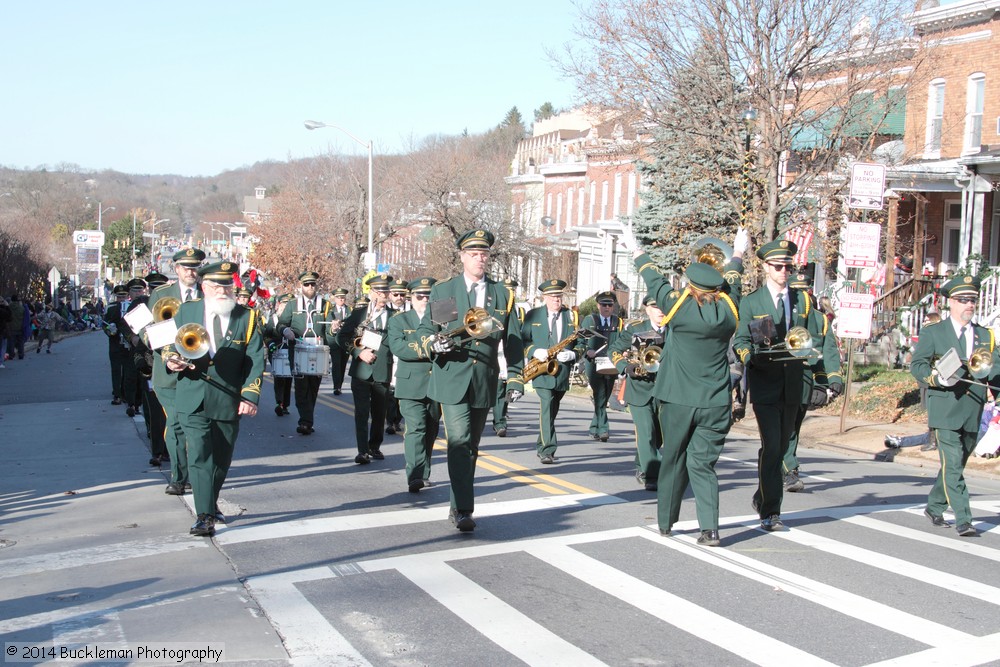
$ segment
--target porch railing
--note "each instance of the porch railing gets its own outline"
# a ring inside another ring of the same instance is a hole
[[[905,280],[888,292],[884,293],[875,300],[873,314],[872,338],[876,339],[895,327],[900,326],[912,333],[916,331],[927,312],[933,304],[933,300],[927,297],[933,294],[936,285],[940,284],[940,278],[917,276]],[[914,317],[919,318],[914,323]]]

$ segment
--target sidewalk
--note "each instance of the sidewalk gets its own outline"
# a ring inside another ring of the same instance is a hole
[[[185,644],[193,647],[224,646],[226,663],[289,664],[281,640],[236,576],[231,564],[210,540],[187,535],[194,517],[183,499],[163,494],[169,472],[148,466],[149,453],[142,418],[128,419],[122,406],[111,406],[107,364],[107,343],[100,331],[61,339],[50,354],[31,354],[0,369],[0,421],[7,473],[0,488],[0,635],[4,643],[122,647],[143,644]]]

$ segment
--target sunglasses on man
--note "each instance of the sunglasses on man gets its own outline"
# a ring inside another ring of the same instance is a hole
[[[978,299],[974,297],[953,297],[954,300],[962,304],[968,305],[970,304],[975,305],[978,301]]]
[[[772,263],[768,262],[768,266],[769,266],[774,270],[779,271],[788,272],[792,271],[792,264],[780,264]]]

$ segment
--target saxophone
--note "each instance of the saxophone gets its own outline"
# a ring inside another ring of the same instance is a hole
[[[527,383],[542,374],[555,375],[559,372],[560,364],[556,359],[557,354],[574,343],[585,331],[588,336],[593,334],[589,330],[583,329],[579,329],[573,333],[568,337],[552,347],[548,348],[546,360],[543,361],[533,358],[525,364],[522,373],[523,382]]]

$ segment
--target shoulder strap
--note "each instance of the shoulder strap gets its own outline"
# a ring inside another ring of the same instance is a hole
[[[667,325],[676,313],[683,302],[690,294],[690,288],[685,288],[683,292],[663,319],[660,326],[662,327]]]

